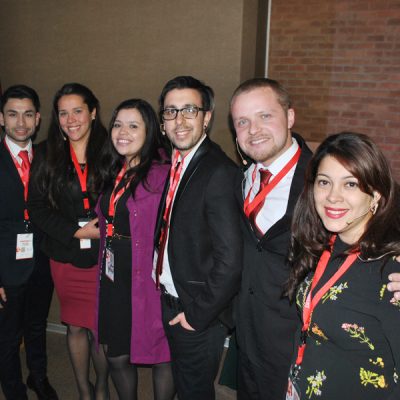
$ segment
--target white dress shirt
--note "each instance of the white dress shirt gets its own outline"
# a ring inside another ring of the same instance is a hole
[[[278,221],[285,215],[288,203],[291,185],[293,179],[295,168],[297,164],[295,164],[277,185],[271,191],[268,195],[261,209],[256,218],[256,224],[260,231],[264,234]],[[267,169],[273,174],[269,182],[272,182],[276,176],[285,166],[295,154],[299,147],[296,140],[292,138],[292,145],[270,165],[267,167],[260,163],[253,164],[245,171],[244,198],[246,198],[250,190],[250,201],[252,201],[259,191],[260,183],[260,178],[259,169]],[[254,182],[252,182],[252,177],[255,169],[257,170],[256,176]]]
[[[5,141],[12,155],[18,162],[21,166],[22,160],[19,156],[19,152],[24,150],[28,151],[29,159],[31,163],[32,161],[33,154],[32,151],[32,143],[30,139],[29,142],[26,146],[22,148],[9,139],[9,138],[6,134],[5,139]]]
[[[167,231],[167,237],[165,247],[163,260],[162,273],[160,277],[160,284],[164,286],[166,291],[172,296],[179,297],[174,284],[171,272],[171,268],[169,262],[168,252],[169,234],[169,228]],[[172,200],[170,217],[171,217],[173,210],[174,203],[176,194],[178,191],[180,183],[185,172],[188,166],[197,150],[205,139],[207,135],[204,135],[196,145],[184,158],[182,169],[177,187],[175,191],[173,200]],[[154,266],[156,265],[157,259],[157,254],[155,254],[154,261]],[[179,162],[182,162],[182,156],[179,156]],[[155,275],[155,270],[153,270],[153,278]]]

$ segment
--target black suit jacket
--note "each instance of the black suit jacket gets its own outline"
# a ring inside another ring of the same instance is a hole
[[[84,218],[88,216],[83,207],[82,193],[76,173],[73,181],[64,185],[61,189],[57,201],[57,208],[53,207],[48,200],[48,193],[39,188],[38,182],[41,178],[40,174],[44,170],[40,168],[46,161],[47,153],[46,142],[42,142],[36,150],[31,170],[31,175],[29,187],[28,206],[29,211],[32,221],[45,233],[42,243],[42,249],[50,258],[63,263],[70,263],[77,267],[84,268],[89,268],[96,264],[98,260],[99,240],[91,240],[91,249],[80,249],[80,240],[72,237],[79,228],[78,222],[80,218]],[[90,217],[94,216],[94,203],[91,199],[91,204]]]
[[[33,271],[34,267],[39,268],[40,266],[39,249],[41,234],[31,222],[28,226],[28,232],[33,232],[34,236],[34,259],[16,260],[16,244],[17,234],[26,233],[26,226],[24,222],[24,211],[25,207],[24,192],[24,188],[21,179],[10,154],[3,140],[0,144],[0,287],[5,286],[18,286],[27,282]]]
[[[290,191],[288,205],[285,215],[271,227],[259,241],[252,230],[247,218],[243,212],[241,222],[244,239],[244,255],[243,276],[238,301],[236,328],[239,348],[246,354],[252,363],[261,367],[267,364],[273,366],[276,374],[286,379],[293,352],[295,333],[299,323],[299,319],[295,304],[290,305],[288,299],[282,295],[284,285],[289,276],[289,269],[286,262],[290,239],[290,233],[292,217],[295,205],[304,185],[305,170],[312,153],[300,136],[293,134],[302,149],[301,155],[296,167]],[[236,194],[243,204],[243,182],[239,181],[236,187]]]
[[[199,147],[189,164],[178,187],[171,214],[168,248],[169,261],[174,284],[184,309],[186,319],[195,330],[205,329],[219,318],[223,319],[222,312],[226,316],[232,299],[239,289],[242,263],[242,239],[239,225],[240,208],[234,194],[234,186],[238,173],[238,168],[215,143],[206,138]],[[169,184],[167,181],[160,207],[156,232],[156,244],[159,236],[166,194]],[[223,322],[228,323],[225,317]]]

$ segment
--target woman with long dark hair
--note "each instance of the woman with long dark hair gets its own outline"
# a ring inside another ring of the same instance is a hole
[[[95,325],[95,307],[98,270],[97,264],[99,231],[94,210],[99,194],[108,175],[107,170],[103,167],[102,154],[107,135],[99,116],[99,102],[90,89],[78,83],[70,83],[64,85],[55,95],[53,103],[53,117],[46,143],[36,152],[31,171],[28,206],[32,220],[45,234],[43,249],[50,258],[51,271],[60,304],[61,321],[67,325],[67,346],[81,400],[108,398],[107,372],[107,363],[103,352],[96,350],[92,335]],[[95,387],[89,382],[90,355],[93,361],[97,376]]]
[[[400,254],[400,221],[398,207],[400,199],[397,185],[392,176],[388,163],[379,148],[365,135],[353,133],[342,133],[329,137],[320,145],[310,163],[306,176],[305,188],[295,210],[292,229],[293,235],[289,259],[292,267],[288,288],[288,293],[291,299],[296,301],[302,316],[302,329],[299,333],[298,350],[290,372],[287,399],[303,398],[383,400],[400,398],[400,388],[397,384],[397,373],[400,367],[400,302],[390,302],[391,296],[387,290],[388,274],[398,270],[398,263],[392,258]]]
[[[152,365],[154,396],[155,400],[172,400],[175,392],[170,364],[170,354],[161,319],[160,295],[151,276],[153,264],[155,223],[159,204],[164,185],[170,166],[165,160],[165,155],[160,149],[160,131],[156,115],[149,103],[140,99],[131,99],[123,102],[114,110],[109,129],[110,133],[109,144],[112,157],[110,168],[113,173],[113,181],[101,196],[97,210],[101,235],[99,256],[100,278],[98,325],[99,342],[103,345],[110,368],[110,372],[120,400],[137,400],[137,364]]]

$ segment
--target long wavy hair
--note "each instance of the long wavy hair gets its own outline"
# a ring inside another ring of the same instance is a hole
[[[400,214],[397,209],[400,203],[399,189],[393,177],[388,163],[384,155],[374,142],[366,135],[349,132],[343,132],[328,137],[317,149],[309,164],[306,173],[305,186],[295,208],[292,224],[292,232],[291,245],[289,251],[289,262],[291,266],[290,276],[286,288],[286,293],[292,301],[297,287],[304,279],[310,271],[314,270],[323,251],[329,248],[329,241],[332,234],[324,226],[315,208],[313,189],[320,163],[328,155],[335,158],[339,162],[357,179],[361,190],[372,196],[374,191],[380,193],[377,212],[367,222],[364,232],[357,242],[348,249],[348,253],[359,251],[361,259],[374,259],[385,254],[389,255],[400,254]]]
[[[109,126],[109,138],[107,142],[107,151],[110,155],[111,160],[110,164],[111,177],[113,182],[125,161],[125,157],[118,154],[113,145],[111,138],[111,133],[119,111],[129,109],[136,109],[140,114],[144,122],[146,135],[144,144],[139,152],[139,163],[128,169],[124,177],[125,181],[130,181],[130,189],[133,197],[139,183],[142,182],[147,191],[152,189],[148,187],[147,180],[147,176],[153,162],[166,163],[166,153],[164,149],[164,144],[161,137],[160,127],[157,119],[157,115],[152,106],[146,101],[142,99],[134,98],[123,101],[114,109]]]
[[[100,119],[100,106],[98,100],[90,89],[83,85],[78,83],[66,83],[55,95],[53,101],[53,110],[51,123],[49,129],[47,143],[47,155],[43,163],[31,173],[36,175],[32,177],[40,191],[48,193],[48,199],[53,208],[58,208],[59,197],[66,186],[71,185],[76,173],[70,155],[70,147],[68,138],[60,127],[58,113],[59,101],[63,96],[72,95],[77,95],[81,97],[84,103],[88,105],[89,112],[96,110],[95,118],[92,121],[91,129],[86,149],[86,162],[88,166],[87,190],[92,206],[103,189],[105,181],[107,181],[109,174],[104,161],[104,148],[107,138],[107,131]]]

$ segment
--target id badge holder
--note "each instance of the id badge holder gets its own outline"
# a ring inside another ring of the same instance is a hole
[[[288,382],[288,386],[286,396],[286,400],[301,400],[301,394],[300,389],[298,383],[297,384],[298,378],[299,366],[293,366],[292,364],[292,366],[289,373]]]
[[[16,260],[29,259],[33,258],[33,233],[24,233],[22,234],[17,234],[16,247]]]
[[[113,282],[114,282],[114,254],[113,250],[109,247],[105,247],[105,274],[107,278]]]
[[[91,239],[80,239],[80,249],[90,249],[91,247]],[[83,227],[91,220],[87,218],[81,218],[83,219],[79,219],[78,224],[81,227]]]

